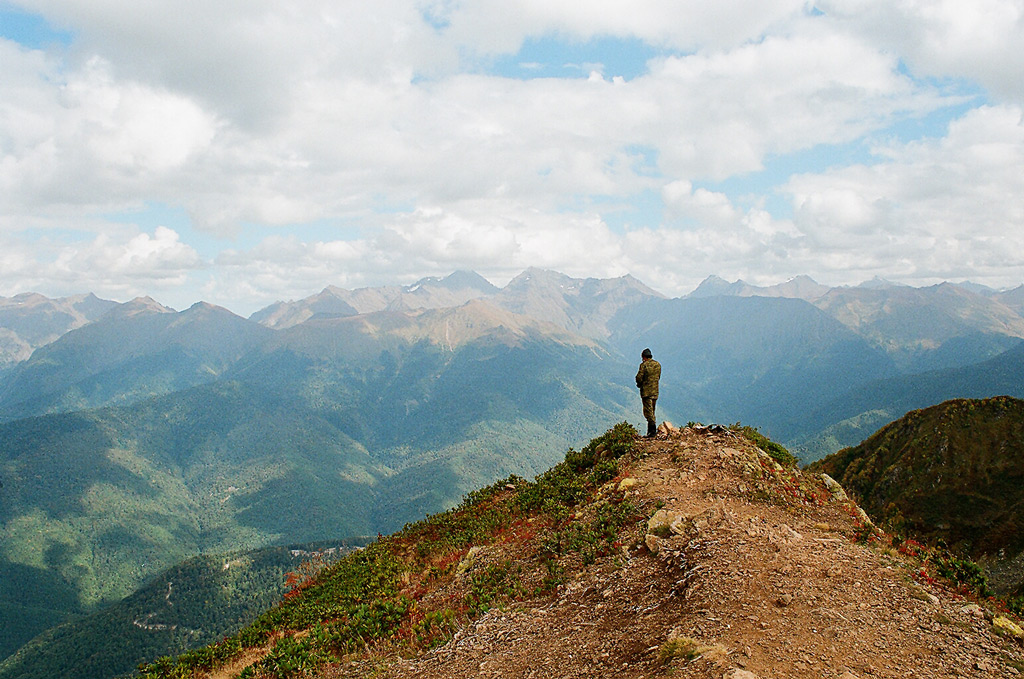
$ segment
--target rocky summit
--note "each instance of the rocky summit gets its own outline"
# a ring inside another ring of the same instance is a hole
[[[1018,620],[994,600],[978,601],[936,575],[933,553],[916,542],[893,544],[831,480],[782,465],[736,428],[691,426],[679,430],[665,423],[654,440],[625,437],[622,424],[532,483],[513,478],[470,496],[461,507],[410,526],[360,552],[363,561],[390,564],[392,590],[375,580],[378,593],[349,610],[323,613],[313,625],[309,614],[288,613],[318,591],[355,592],[329,584],[338,571],[328,568],[275,612],[275,629],[246,637],[263,642],[231,651],[211,676],[301,676],[288,670],[306,661],[305,676],[455,679],[465,677],[695,677],[711,679],[1019,677],[1024,671],[1024,637]],[[174,676],[166,665],[144,676]],[[391,612],[368,623],[374,606]]]

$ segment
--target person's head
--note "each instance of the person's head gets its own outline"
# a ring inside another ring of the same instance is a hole
[[[642,355],[642,359],[649,359],[653,358],[652,352],[649,348],[645,348],[642,352],[641,357]]]

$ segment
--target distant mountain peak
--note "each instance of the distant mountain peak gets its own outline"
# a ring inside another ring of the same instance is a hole
[[[580,280],[558,272],[532,267],[513,278],[494,298],[496,303],[509,310],[549,321],[572,333],[592,339],[608,338],[609,334],[608,322],[621,310],[648,299],[664,299],[663,295],[649,288],[634,277],[628,275],[612,279],[585,278]]]
[[[469,300],[491,296],[499,290],[483,277],[473,271],[457,271],[445,277],[425,277],[408,286],[396,286],[365,287],[351,290],[335,286],[327,286],[320,293],[297,301],[278,302],[254,313],[248,318],[267,327],[282,330],[308,321],[354,316],[382,311],[406,311],[459,306]]]
[[[870,289],[884,289],[904,287],[909,287],[904,284],[893,282],[876,275],[871,280],[863,282],[855,287]]]
[[[744,284],[739,280],[734,283],[729,282],[718,275],[712,274],[705,278],[687,297],[691,297],[695,298],[736,294],[736,290]]]
[[[40,293],[30,292],[20,293],[9,298],[0,297],[0,306],[26,307],[33,306],[50,302],[51,300]]]
[[[130,301],[119,305],[110,310],[104,317],[105,319],[118,318],[127,318],[139,315],[150,314],[177,313],[174,309],[163,305],[150,297],[145,296],[143,297],[137,297]]]
[[[692,292],[686,297],[693,298],[712,297],[716,296],[761,297],[774,297],[800,299],[810,301],[818,298],[828,292],[829,288],[818,283],[809,276],[802,274],[789,279],[784,283],[768,286],[759,286],[750,284],[738,278],[733,284],[716,275],[710,275]]]
[[[959,283],[952,283],[956,286],[974,293],[986,296],[994,296],[998,291],[988,286],[970,281],[963,281]]]
[[[424,287],[438,287],[451,290],[470,289],[479,291],[486,294],[497,292],[498,288],[492,284],[485,278],[476,272],[468,270],[458,270],[444,277],[426,277],[405,288],[407,292],[414,292]]]
[[[635,277],[628,273],[616,278],[576,278],[560,272],[531,266],[516,276],[507,284],[503,290],[511,290],[524,289],[528,287],[537,288],[546,286],[563,290],[599,290],[604,291],[627,288],[643,292],[648,295],[661,298],[662,294],[652,289]]]
[[[525,270],[516,276],[506,285],[506,289],[522,287],[529,285],[535,285],[539,283],[556,283],[572,280],[569,276],[561,273],[536,267],[530,267]]]
[[[203,317],[216,316],[220,316],[242,318],[230,310],[224,307],[203,301],[198,301],[180,314],[184,317],[193,316]]]

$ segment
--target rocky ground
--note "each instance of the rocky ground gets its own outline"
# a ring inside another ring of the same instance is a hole
[[[455,633],[444,645],[408,659],[382,649],[329,669],[324,677],[450,678],[473,677],[691,677],[725,679],[952,677],[1018,677],[1024,674],[1024,642],[995,610],[977,605],[918,572],[918,562],[878,541],[872,546],[855,539],[867,535],[854,504],[834,498],[820,480],[781,468],[745,440],[726,430],[663,430],[658,439],[641,441],[639,455],[605,492],[622,492],[651,519],[628,528],[618,551],[585,566],[578,562],[566,567],[566,580],[552,593],[493,609]],[[479,549],[464,571],[501,558],[516,558],[523,545],[506,542]]]

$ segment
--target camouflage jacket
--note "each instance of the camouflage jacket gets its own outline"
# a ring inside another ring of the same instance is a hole
[[[659,394],[659,383],[661,372],[661,368],[660,363],[653,359],[649,359],[642,362],[639,367],[636,377],[636,384],[640,391],[641,397],[650,397],[657,398]]]

